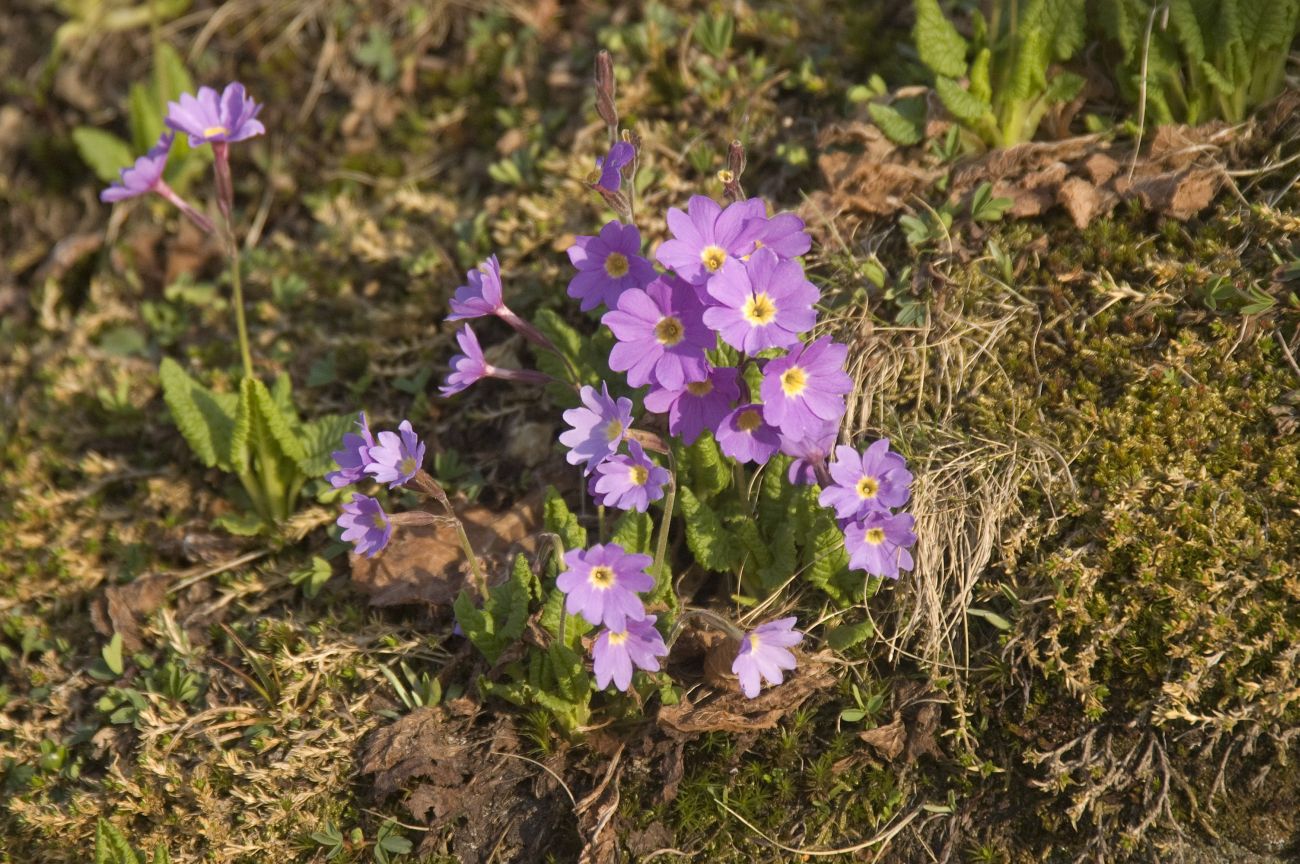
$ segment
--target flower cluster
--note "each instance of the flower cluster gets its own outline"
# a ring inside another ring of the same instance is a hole
[[[908,513],[895,513],[892,509],[904,506],[909,499],[912,477],[902,456],[890,451],[887,438],[873,443],[861,454],[849,447],[838,447],[828,471],[834,483],[821,490],[819,503],[834,509],[845,536],[845,545],[850,557],[850,566],[877,576],[897,579],[901,570],[911,571],[913,564],[910,548],[916,541],[913,516]]]
[[[387,483],[391,489],[408,484],[420,473],[427,447],[418,437],[408,419],[401,422],[397,432],[381,431],[376,435],[371,432],[365,412],[360,412],[357,422],[360,434],[349,433],[344,436],[342,449],[331,454],[339,470],[327,474],[326,478],[334,488],[342,488],[359,482],[368,477],[380,483]],[[392,535],[393,522],[377,499],[356,492],[342,508],[343,512],[336,522],[343,529],[342,540],[354,544],[356,553],[371,558],[385,547]]]

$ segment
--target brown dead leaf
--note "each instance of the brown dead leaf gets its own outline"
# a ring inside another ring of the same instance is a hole
[[[814,655],[800,657],[799,668],[780,685],[766,689],[755,699],[748,699],[737,689],[704,695],[695,703],[684,697],[677,705],[662,706],[658,713],[658,722],[663,726],[681,733],[697,733],[715,731],[743,733],[772,728],[784,717],[796,709],[815,693],[833,686],[836,680],[829,670],[834,658],[832,654],[824,652]]]
[[[1212,202],[1224,178],[1222,171],[1216,168],[1201,168],[1169,172],[1146,177],[1137,177],[1131,182],[1116,183],[1116,187],[1124,197],[1136,196],[1146,208],[1180,220],[1189,219]]]
[[[387,548],[374,558],[368,559],[354,554],[350,556],[353,584],[369,596],[371,606],[389,606],[410,603],[450,605],[464,585],[469,566],[462,551],[455,528],[448,523],[423,526],[404,526],[396,530]],[[534,494],[522,500],[509,511],[497,513],[475,504],[457,509],[472,546],[488,574],[505,572],[505,565],[514,552],[532,553],[535,547],[531,536],[540,524],[541,494]]]
[[[159,608],[165,599],[170,577],[165,574],[158,573],[144,575],[125,585],[110,585],[105,588],[103,596],[91,607],[91,623],[102,636],[110,636],[116,633],[121,635],[124,649],[129,652],[139,651],[144,647],[141,636],[141,621]]]
[[[860,732],[858,736],[861,740],[873,748],[887,761],[891,762],[898,758],[904,751],[908,737],[900,714],[896,712],[893,721],[889,724]]]
[[[1086,228],[1092,219],[1101,209],[1103,205],[1102,195],[1094,184],[1080,177],[1068,177],[1060,186],[1057,192],[1056,200],[1067,210],[1078,229]]]

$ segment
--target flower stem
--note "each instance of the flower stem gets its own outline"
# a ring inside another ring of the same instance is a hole
[[[666,594],[671,585],[671,574],[667,572],[665,565],[668,536],[672,518],[676,494],[676,469],[675,458],[670,449],[667,454],[670,465],[670,478],[664,501],[664,509],[661,521],[654,562],[655,584],[652,595],[657,597]]]
[[[242,280],[239,251],[230,219],[227,216],[226,225],[232,283],[232,301],[234,305],[241,356],[245,377],[254,378],[254,373],[244,308],[242,289]]]

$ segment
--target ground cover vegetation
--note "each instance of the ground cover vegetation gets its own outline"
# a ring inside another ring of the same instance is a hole
[[[886,3],[563,5],[70,3],[2,11],[0,389],[0,861],[646,860],[1283,861],[1300,851],[1295,671],[1300,634],[1300,394],[1295,107],[1287,76],[1300,4],[1255,2]]]

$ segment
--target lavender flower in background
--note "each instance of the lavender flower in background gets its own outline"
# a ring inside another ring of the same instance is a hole
[[[798,346],[785,356],[768,361],[764,368],[760,391],[764,406],[764,418],[769,424],[779,427],[783,435],[793,439],[804,439],[819,432],[826,421],[839,422],[845,411],[843,395],[852,389],[853,381],[843,370],[848,348],[825,336],[816,341]]]
[[[913,515],[906,513],[894,515],[881,511],[871,511],[862,519],[852,522],[845,527],[845,545],[850,557],[850,569],[863,570],[874,576],[897,579],[901,570],[912,571],[914,564],[910,549],[916,542]]]
[[[603,630],[592,645],[593,668],[598,689],[604,690],[612,680],[618,690],[626,692],[630,686],[634,668],[652,672],[660,670],[658,658],[667,656],[669,652],[662,636],[655,627],[656,616],[648,615],[640,620],[629,620],[624,631]]]
[[[596,166],[599,175],[594,185],[609,192],[615,192],[619,191],[622,179],[621,171],[635,156],[636,151],[631,143],[624,141],[618,141],[611,148],[608,155],[604,159],[598,158]]]
[[[760,694],[763,679],[775,686],[783,681],[783,672],[795,669],[798,662],[790,649],[803,640],[803,634],[793,629],[796,617],[788,617],[762,624],[745,636],[731,670],[739,679],[741,687],[746,697],[753,699]]]
[[[739,406],[724,417],[718,426],[716,437],[722,453],[742,463],[754,462],[760,465],[765,464],[777,451],[780,445],[780,436],[776,430],[764,422],[762,415],[762,406],[752,403]]]
[[[747,231],[754,235],[754,249],[769,248],[783,259],[792,259],[806,254],[811,247],[811,239],[805,230],[805,224],[801,218],[792,213],[780,213],[768,218],[766,204],[761,198],[751,198],[744,202],[750,215],[750,221],[746,224]]]
[[[703,285],[711,276],[719,271],[727,260],[749,254],[753,248],[756,233],[747,226],[752,219],[752,212],[745,202],[735,202],[723,210],[718,203],[705,196],[694,196],[689,200],[687,212],[672,207],[667,213],[667,223],[674,237],[660,245],[656,252],[657,260],[693,285]]]
[[[585,473],[590,474],[600,462],[616,452],[630,425],[632,401],[622,396],[616,401],[610,397],[607,384],[603,382],[600,394],[592,386],[583,386],[579,392],[584,407],[566,410],[562,417],[572,428],[559,436],[559,441],[571,450],[566,457],[568,463],[576,465],[586,461]]]
[[[226,86],[220,95],[211,87],[200,87],[197,97],[187,93],[180,94],[179,102],[169,102],[165,123],[168,128],[187,134],[190,147],[198,147],[205,143],[235,143],[265,133],[265,126],[256,118],[263,107],[246,95],[244,86],[237,81]]]
[[[469,325],[465,325],[457,334],[457,341],[463,354],[453,355],[450,364],[453,370],[440,388],[440,393],[444,398],[461,392],[482,378],[490,376],[493,368],[485,359],[481,348],[476,336]]]
[[[839,419],[832,421],[825,421],[810,435],[800,438],[792,438],[781,434],[781,452],[794,458],[787,471],[787,478],[790,483],[798,485],[814,485],[824,481],[829,482],[829,475],[826,471],[826,460],[835,445],[839,428]]]
[[[340,470],[326,474],[326,478],[334,488],[341,488],[361,480],[366,474],[366,468],[373,462],[369,450],[377,444],[368,426],[368,420],[364,411],[359,413],[357,421],[361,434],[346,433],[343,437],[343,449],[330,454]]]
[[[703,315],[703,322],[718,332],[726,343],[752,356],[767,348],[788,348],[799,344],[799,334],[811,330],[816,321],[817,314],[813,306],[821,296],[815,286],[804,277],[803,269],[797,262],[780,260],[772,249],[758,249],[747,261],[729,260],[706,286],[707,293],[718,305],[707,308]]]
[[[835,449],[836,460],[829,465],[829,472],[835,483],[820,491],[819,502],[824,506],[834,508],[840,520],[857,520],[873,510],[884,511],[904,505],[909,498],[912,475],[906,470],[906,462],[899,454],[890,452],[888,439],[881,439],[870,445],[862,455],[851,447],[841,446]]]
[[[663,276],[653,281],[644,289],[631,289],[623,293],[618,302],[618,308],[603,315],[602,320],[619,341],[610,353],[609,363],[612,370],[627,372],[628,383],[635,388],[653,382],[669,389],[679,389],[688,382],[704,380],[708,371],[704,353],[716,346],[716,336],[703,323],[703,307],[691,285],[670,276]]]
[[[636,592],[651,590],[655,581],[645,570],[653,563],[651,556],[627,553],[618,543],[609,545],[595,544],[587,550],[569,550],[563,557],[568,568],[557,577],[557,587],[566,594],[566,609],[569,614],[580,614],[594,626],[604,626],[618,633],[626,630],[628,622],[645,619],[645,609]]]
[[[476,268],[466,273],[467,284],[458,287],[450,303],[451,312],[445,320],[453,321],[498,315],[509,311],[503,301],[503,288],[497,256],[491,255]]]
[[[426,450],[425,444],[420,441],[408,419],[399,424],[399,433],[385,431],[378,434],[378,444],[368,450],[372,462],[363,469],[379,482],[389,484],[390,489],[400,486],[411,480],[421,468]]]
[[[657,274],[653,265],[640,255],[641,241],[636,226],[623,224],[615,220],[603,226],[597,236],[578,236],[567,252],[571,262],[579,271],[568,284],[568,296],[580,300],[581,311],[588,311],[603,303],[610,308],[615,308],[622,293],[631,288],[643,288],[655,279]]]
[[[653,387],[644,399],[645,408],[655,413],[667,413],[670,433],[681,438],[684,444],[691,445],[705,429],[716,429],[740,394],[738,370],[730,367],[720,367],[707,370],[707,377],[700,381],[692,381],[677,389]]]
[[[392,523],[377,499],[355,493],[350,500],[342,505],[342,513],[335,522],[343,529],[342,540],[354,544],[356,554],[371,558],[384,548],[392,535]]]
[[[151,192],[158,194],[176,206],[202,230],[210,234],[214,229],[210,220],[177,194],[166,182],[163,177],[175,133],[169,130],[161,134],[158,141],[145,155],[140,157],[130,166],[120,169],[120,179],[100,192],[100,200],[105,203],[113,203],[147,194]]]
[[[651,502],[661,499],[664,495],[663,486],[670,481],[670,472],[656,464],[646,456],[642,447],[635,439],[628,439],[630,456],[617,454],[600,463],[590,485],[590,490],[597,503],[623,510],[647,511]]]

